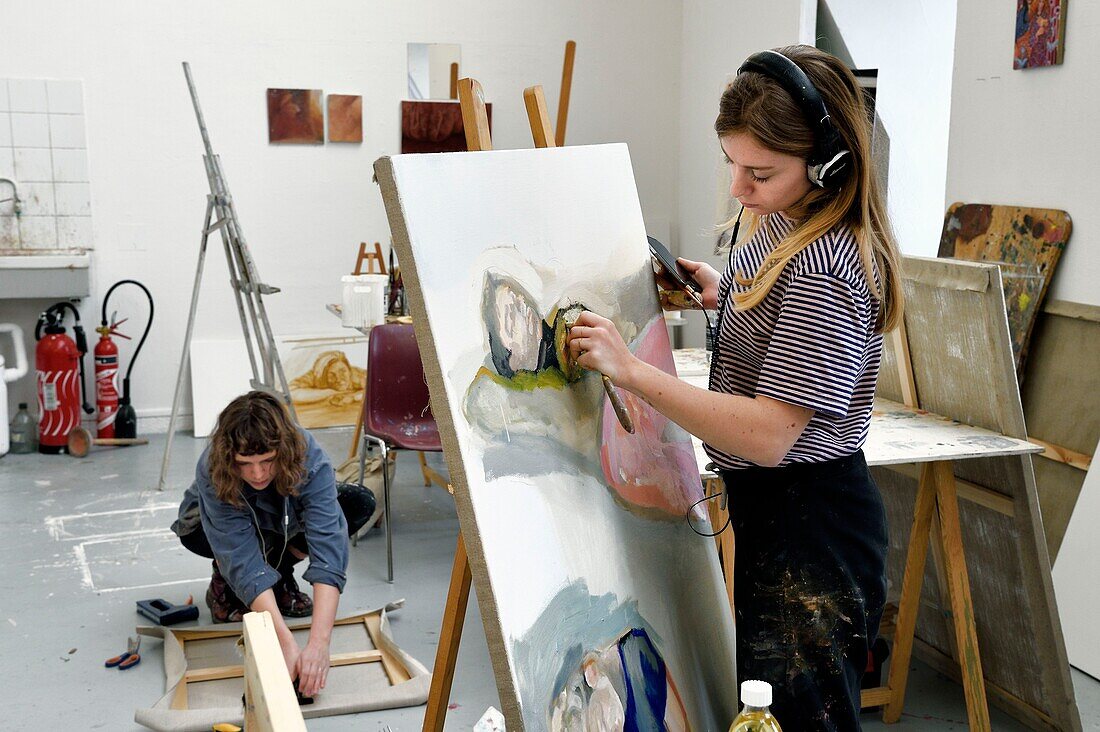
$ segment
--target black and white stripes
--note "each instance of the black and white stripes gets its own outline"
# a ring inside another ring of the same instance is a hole
[[[812,409],[816,413],[780,465],[819,462],[849,455],[861,447],[866,438],[881,355],[882,336],[873,332],[880,305],[869,289],[853,236],[847,227],[834,229],[805,248],[789,262],[766,298],[750,311],[735,310],[730,294],[748,289],[733,281],[734,271],[751,278],[764,258],[795,225],[780,214],[771,214],[750,240],[735,251],[720,283],[719,296],[726,304],[719,325],[719,343],[711,367],[710,390],[753,397],[760,395]],[[751,462],[706,445],[707,454],[724,470],[752,466]]]

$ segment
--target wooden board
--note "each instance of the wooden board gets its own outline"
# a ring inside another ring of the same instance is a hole
[[[1095,453],[1100,435],[1100,342],[1100,307],[1059,301],[1048,301],[1038,316],[1030,347],[1030,352],[1021,389],[1024,413],[1029,436],[1090,458]],[[1035,472],[1048,548],[1052,561],[1055,565],[1066,530],[1086,477],[1085,463],[1079,460],[1074,464],[1042,457],[1035,459]]]
[[[175,732],[191,729],[208,729],[217,722],[241,723],[244,711],[240,702],[247,675],[260,699],[253,695],[253,708],[262,715],[262,707],[286,703],[286,694],[279,678],[265,675],[272,669],[284,671],[282,676],[289,682],[276,639],[273,657],[269,648],[256,647],[255,664],[246,656],[243,664],[238,647],[244,632],[243,623],[187,628],[138,627],[138,634],[164,638],[165,695],[150,707],[135,711],[135,722],[160,732]],[[336,619],[330,640],[331,664],[325,690],[315,697],[314,703],[302,708],[301,715],[307,718],[422,704],[427,698],[431,676],[427,669],[397,646],[390,635],[386,611],[399,608],[403,600],[372,612]],[[308,638],[310,622],[296,622],[288,625],[302,647]],[[271,720],[286,718],[286,710],[269,715]],[[267,728],[261,724],[260,729],[283,729],[276,725]]]
[[[269,612],[247,613],[243,619],[244,662],[242,672],[245,679],[245,728],[252,732],[305,732],[306,727],[275,631],[273,621]]]
[[[953,203],[946,212],[938,256],[995,263],[1001,268],[1016,370],[1021,371],[1027,355],[1028,343],[1034,324],[1058,262],[1070,235],[1072,226],[1068,212],[1057,210],[996,205]]]
[[[1033,709],[1051,720],[1053,729],[1081,730],[1049,567],[1049,558],[1043,531],[1030,455],[963,460],[955,463],[955,478],[995,493],[1011,501],[1011,515],[972,501],[960,501],[960,518],[983,668],[989,687],[997,687],[1019,703],[1007,703],[1004,695],[989,692],[989,699],[1010,714],[1022,718],[1021,708]],[[1017,386],[999,267],[958,261],[905,258],[903,266],[906,301],[905,319],[915,384],[922,408],[1014,438],[1025,438],[1023,413]],[[917,487],[913,476],[882,466],[871,469],[887,504],[891,538],[888,568],[893,593],[899,591]],[[944,655],[952,655],[950,619],[930,562],[926,574],[917,629],[918,638]],[[892,341],[887,338],[877,396],[900,402],[901,392]]]

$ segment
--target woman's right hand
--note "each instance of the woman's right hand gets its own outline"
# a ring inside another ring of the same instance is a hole
[[[703,289],[701,296],[704,307],[708,309],[717,309],[719,283],[721,274],[707,263],[678,258],[678,262],[693,278]]]

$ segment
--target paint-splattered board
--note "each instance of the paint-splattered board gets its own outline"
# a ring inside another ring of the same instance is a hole
[[[953,461],[956,482],[974,485],[997,500],[959,502],[963,542],[970,583],[982,667],[989,701],[1036,729],[1081,730],[1053,584],[1030,454]],[[1025,428],[1005,311],[1000,267],[954,260],[905,258],[902,265],[906,302],[905,320],[914,380],[920,407],[1012,438],[1025,439]],[[886,503],[890,532],[888,571],[895,600],[903,573],[917,489],[915,474],[904,466],[871,468]],[[927,564],[917,624],[917,655],[946,670],[953,666],[952,622],[931,562]],[[893,401],[902,401],[893,339],[887,338],[876,396]]]
[[[979,204],[966,204],[956,202],[949,207],[945,217],[938,256],[995,263],[1001,268],[1014,355],[1017,372],[1021,371],[1027,354],[1028,342],[1037,316],[1059,260],[1072,230],[1070,215],[1062,210]]]
[[[979,427],[975,427],[923,410],[913,409],[899,403],[880,398],[875,401],[868,437],[863,449],[868,464],[872,466],[906,464],[1040,453],[1043,448],[1030,442],[1005,436]],[[698,438],[692,437],[701,476],[713,478],[713,473],[706,467],[712,462]],[[708,388],[706,375],[680,376],[686,382],[704,389]]]

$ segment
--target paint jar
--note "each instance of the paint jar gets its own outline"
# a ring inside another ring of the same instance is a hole
[[[363,329],[384,323],[386,312],[386,291],[388,276],[380,274],[365,274],[342,276],[342,305],[341,320],[344,327]]]
[[[741,683],[741,701],[744,707],[731,726],[729,732],[781,732],[781,728],[777,721],[771,714],[769,708],[772,698],[772,689],[769,683],[757,680],[748,680]]]

